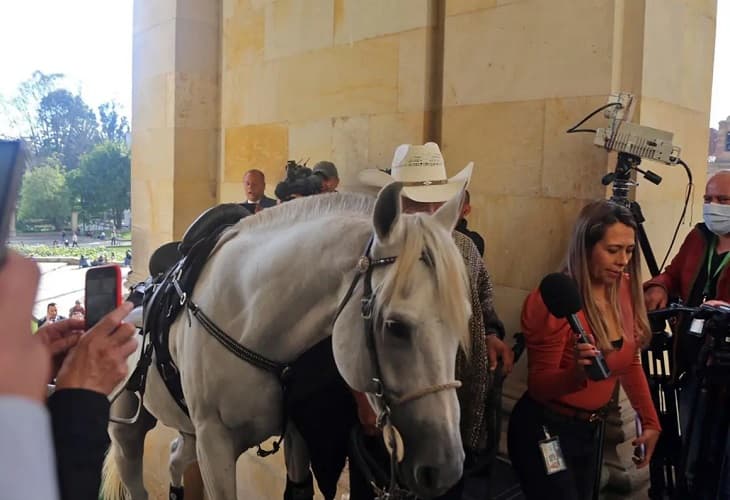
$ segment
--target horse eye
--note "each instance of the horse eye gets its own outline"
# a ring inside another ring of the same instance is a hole
[[[394,320],[386,320],[384,324],[387,334],[400,339],[408,339],[410,336],[410,328],[407,324],[400,321]]]

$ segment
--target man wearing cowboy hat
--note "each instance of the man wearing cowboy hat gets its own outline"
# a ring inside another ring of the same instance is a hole
[[[491,373],[497,368],[498,358],[502,358],[504,375],[511,371],[513,363],[513,353],[501,339],[504,335],[504,327],[494,311],[492,282],[477,249],[472,241],[461,233],[453,232],[454,241],[464,257],[471,284],[472,316],[469,323],[471,342],[471,355],[468,361],[460,351],[457,361],[457,377],[463,381],[464,387],[459,393],[462,416],[461,426],[468,467],[470,461],[486,449],[487,442],[485,412],[486,396],[491,383]],[[470,179],[473,167],[472,161],[453,177],[447,178],[443,156],[437,144],[430,142],[423,145],[400,145],[395,152],[390,173],[375,169],[367,169],[360,172],[359,179],[363,184],[380,187],[395,181],[403,183],[403,209],[405,213],[434,212],[449,199],[463,193]],[[464,485],[462,481],[442,498],[459,498]]]

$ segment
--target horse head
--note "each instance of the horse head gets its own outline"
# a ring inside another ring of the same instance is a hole
[[[458,346],[468,346],[468,325],[471,309],[468,293],[469,286],[463,259],[450,234],[459,218],[460,196],[454,197],[433,214],[402,215],[400,193],[402,185],[394,182],[383,189],[378,197],[373,214],[373,238],[358,266],[363,284],[354,293],[354,298],[364,297],[364,303],[352,299],[342,310],[333,328],[333,341],[337,365],[346,382],[354,389],[367,394],[370,404],[386,425],[387,436],[393,427],[398,430],[403,442],[398,470],[401,482],[421,498],[439,496],[458,481],[462,474],[464,454],[460,431],[460,411],[456,393],[455,368]]]

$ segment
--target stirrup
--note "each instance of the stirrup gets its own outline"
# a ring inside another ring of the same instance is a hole
[[[127,418],[123,417],[118,417],[110,416],[109,421],[115,423],[120,424],[131,425],[135,424],[138,420],[140,415],[143,403],[141,394],[137,391],[130,391],[137,399],[137,408],[135,412],[132,417]],[[122,388],[111,400],[110,405],[112,405],[126,390]]]

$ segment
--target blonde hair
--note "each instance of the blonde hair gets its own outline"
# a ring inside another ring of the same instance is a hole
[[[601,350],[608,351],[613,349],[609,337],[607,324],[596,305],[591,287],[590,264],[591,255],[594,247],[604,236],[608,227],[618,222],[634,229],[635,248],[626,269],[630,278],[631,296],[634,312],[635,331],[625,333],[635,335],[638,344],[642,346],[647,345],[651,335],[643,294],[641,274],[641,257],[636,235],[637,225],[633,216],[627,208],[611,201],[601,200],[586,205],[579,214],[570,243],[565,265],[569,275],[577,282],[583,303],[583,309],[593,332],[597,345]],[[609,289],[609,299],[611,308],[617,320],[621,324],[621,307],[618,295],[618,286],[614,286]]]
[[[435,282],[436,299],[439,306],[442,321],[452,328],[446,333],[456,334],[466,357],[470,354],[471,338],[468,325],[472,312],[469,296],[470,284],[463,258],[451,235],[430,216],[422,213],[410,215],[403,215],[403,237],[397,260],[390,268],[376,289],[376,302],[374,310],[376,317],[383,318],[382,309],[396,297],[407,297],[414,286],[412,269],[422,260],[430,269]]]

